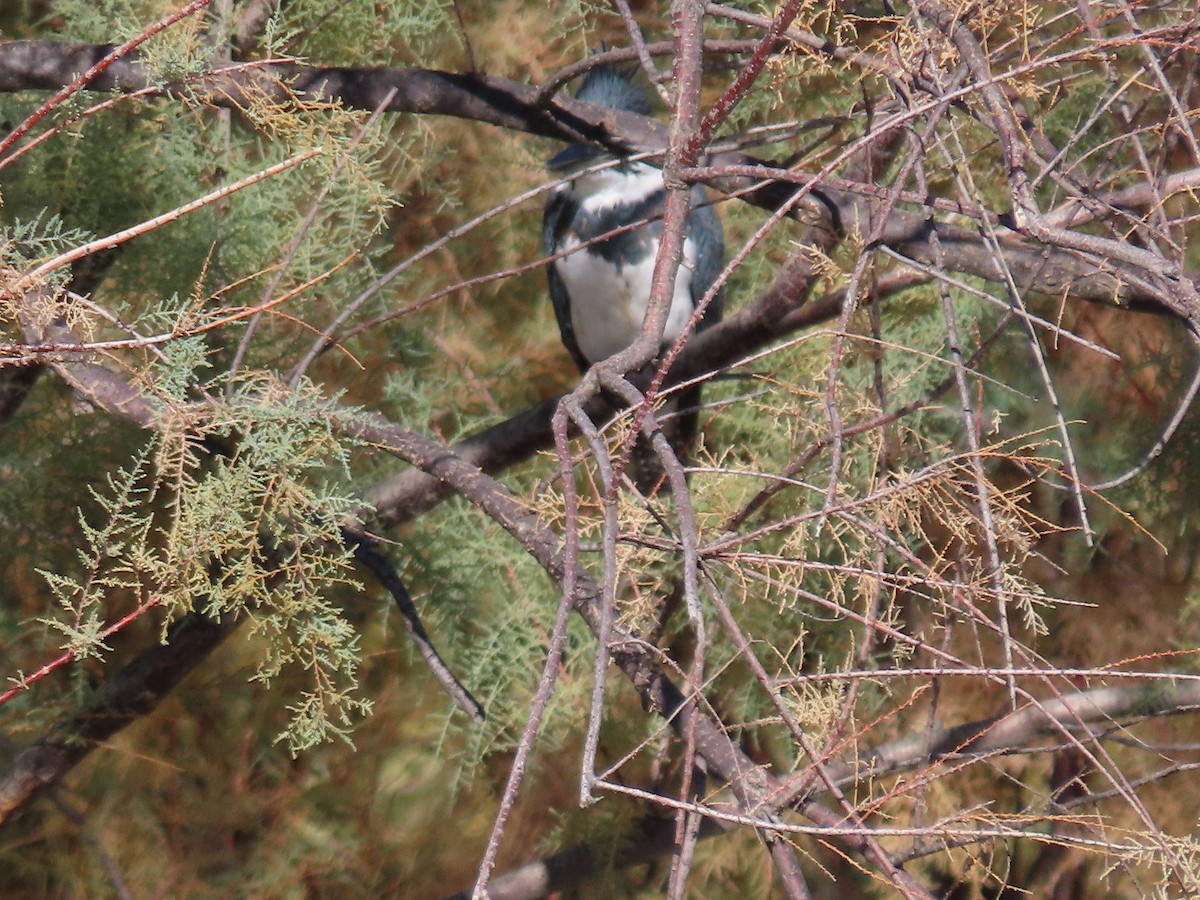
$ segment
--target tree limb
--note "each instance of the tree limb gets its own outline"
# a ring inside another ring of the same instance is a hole
[[[216,621],[200,613],[192,613],[172,625],[165,642],[145,649],[101,686],[84,706],[16,756],[0,774],[0,826],[6,822],[42,789],[55,784],[102,742],[133,722],[147,715],[237,627],[235,617],[227,615]]]
[[[212,105],[237,108],[253,102],[291,103],[302,97],[336,100],[351,109],[456,117],[559,140],[599,144],[615,153],[661,152],[667,145],[667,126],[651,118],[560,97],[546,103],[536,87],[481,73],[457,73],[411,68],[355,67],[315,67],[289,63],[228,64],[187,83],[189,94],[201,93]],[[1141,305],[1190,318],[1190,313],[1175,302],[1168,278],[1151,285],[1145,272],[1126,262],[1089,256],[1085,251],[1028,240],[1015,228],[998,227],[999,241],[994,247],[969,228],[930,223],[922,213],[896,209],[889,212],[879,242],[926,264],[936,260],[929,233],[936,228],[950,270],[1006,284],[1011,276],[1020,290],[1075,297],[1105,304]],[[794,202],[798,182],[809,195],[801,205],[804,214],[843,234],[870,220],[873,204],[869,196],[819,183],[820,177],[775,166],[740,152],[712,153],[708,167],[690,172],[715,188],[772,211]],[[110,46],[43,41],[0,42],[0,91],[52,90],[70,82],[106,56]],[[90,85],[93,90],[131,92],[156,88],[155,75],[133,57],[112,62]],[[870,140],[877,140],[893,128],[905,128],[915,113],[899,109],[876,125]],[[1184,293],[1196,290],[1188,277]]]
[[[1153,680],[1131,688],[1100,688],[1078,692],[1063,701],[1047,701],[1042,707],[1028,706],[1017,712],[914,734],[830,762],[827,767],[837,784],[846,786],[889,776],[941,761],[998,754],[1048,752],[1054,748],[1033,748],[1029,745],[1068,729],[1077,729],[1079,719],[1098,723],[1091,736],[1097,739],[1126,719],[1180,714],[1200,709],[1200,679],[1167,679]],[[528,900],[575,887],[594,875],[602,865],[587,844],[581,844],[518,867],[490,881],[489,890],[493,900]],[[640,822],[626,849],[612,862],[616,868],[629,868],[669,854],[673,848],[674,831],[672,821],[649,815]],[[728,832],[728,822],[707,818],[700,837],[713,837]],[[809,796],[821,796],[827,790],[820,781],[814,781]],[[803,783],[807,772],[799,772],[787,779],[787,784]],[[446,900],[466,900],[468,893],[460,893]],[[1031,827],[1041,820],[1031,819]]]

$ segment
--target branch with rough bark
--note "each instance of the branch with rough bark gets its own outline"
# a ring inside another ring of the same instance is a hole
[[[152,711],[164,694],[197,665],[234,629],[236,620],[230,616],[216,624],[195,613],[177,625],[167,643],[144,652],[107,682],[83,710],[22,752],[0,778],[0,811],[5,819],[45,787],[55,784],[92,750],[95,741],[111,735],[138,716]],[[605,621],[598,587],[586,574],[575,572],[572,605],[595,633],[607,632],[613,660],[642,696],[645,707],[665,718],[676,732],[693,734],[697,752],[739,797],[740,815],[769,828],[773,821],[770,798],[779,794],[782,786],[745,756],[718,723],[706,717],[671,680],[642,641]],[[378,418],[348,415],[342,426],[347,433],[392,452],[451,486],[453,492],[479,507],[522,545],[555,581],[563,582],[568,574],[559,537],[543,524],[500,484],[432,440]],[[69,355],[52,365],[79,395],[108,412],[146,428],[154,426],[153,406],[138,388],[99,365]],[[879,858],[868,837],[842,834],[848,849],[889,870],[889,877],[910,896],[926,896],[925,892],[905,874]],[[834,825],[838,819],[812,800],[797,803],[799,810],[819,825]],[[60,323],[49,333],[44,326],[31,334],[36,342],[53,335],[60,348],[77,342]],[[35,309],[29,315],[33,320],[45,312]]]
[[[863,779],[882,779],[925,766],[944,765],[995,755],[1053,753],[1061,744],[1061,732],[1086,730],[1088,742],[1116,736],[1130,724],[1151,717],[1196,713],[1200,708],[1200,677],[1164,678],[1149,674],[1122,673],[1123,679],[1140,681],[1135,686],[1093,688],[1041,706],[1029,705],[1019,711],[914,734],[829,762],[829,772],[836,783],[847,787]],[[492,900],[530,900],[585,883],[604,867],[588,845],[581,844],[529,863],[494,878],[488,886]],[[619,868],[636,866],[671,853],[674,848],[674,823],[660,817],[648,817],[639,822],[626,850],[611,864]],[[701,836],[709,838],[725,834],[733,825],[719,818],[709,818]],[[1028,824],[1035,839],[1046,819],[1036,817]],[[811,785],[810,796],[821,797],[827,790],[819,783]],[[801,784],[810,774],[802,771],[788,780]],[[715,811],[726,811],[726,805],[714,800],[708,803]],[[471,893],[465,891],[446,900],[467,900]],[[928,852],[940,852],[940,845],[930,844]],[[1036,746],[1047,738],[1054,741],[1044,746]]]
[[[266,62],[230,64],[188,83],[188,90],[216,106],[237,107],[262,100],[285,103],[304,97],[334,100],[351,109],[423,115],[445,115],[545,137],[595,143],[617,153],[664,152],[669,126],[636,114],[599,107],[562,97],[548,98],[538,88],[494,76],[396,68],[337,68]],[[1052,233],[1005,226],[1006,218],[993,216],[994,241],[964,226],[930,221],[922,212],[895,208],[887,214],[878,244],[926,265],[934,263],[933,237],[936,233],[952,271],[1054,296],[1068,295],[1103,304],[1138,305],[1180,316],[1194,326],[1197,313],[1193,303],[1181,300],[1196,291],[1190,277],[1148,254],[1123,258],[1102,255],[1108,244],[1077,246],[1058,240],[1063,228]],[[680,172],[770,211],[788,206],[840,233],[863,232],[875,210],[876,186],[870,183],[833,186],[820,174],[781,168],[740,152],[713,152],[706,166]],[[50,90],[65,85],[105,57],[108,46],[20,41],[0,43],[0,91]],[[114,62],[88,87],[101,91],[140,92],[157,89],[153,74],[133,57]],[[922,110],[895,108],[881,113],[860,143],[866,145],[897,129],[907,129]],[[1172,190],[1177,192],[1200,184],[1200,171],[1194,181],[1184,177]],[[1052,213],[1047,219],[1059,222],[1065,214]]]
[[[1027,170],[1052,169],[1053,147],[1020,117],[1020,102],[988,59],[964,14],[927,0],[916,4],[921,22],[955,48],[963,64],[953,80],[910,78],[891,63],[861,57],[894,82],[905,102],[883,103],[862,118],[862,131],[831,157],[802,165],[777,164],[709,144],[715,125],[782,42],[807,40],[789,27],[798,4],[786,4],[776,19],[757,21],[768,37],[737,47],[751,59],[724,97],[702,119],[697,103],[700,45],[698,7],[677,24],[676,114],[669,125],[555,96],[568,72],[539,88],[491,76],[415,69],[314,67],[288,63],[230,63],[181,84],[160,85],[144,63],[128,55],[99,66],[112,48],[39,42],[0,43],[0,91],[58,90],[95,70],[87,89],[166,96],[181,92],[225,108],[320,98],[354,109],[455,117],[528,134],[597,144],[618,153],[663,153],[673,198],[690,182],[703,181],[735,198],[804,222],[807,230],[765,291],[727,321],[688,341],[662,382],[646,386],[625,375],[657,350],[653,315],[644,342],[590,380],[572,400],[572,416],[603,455],[594,421],[605,405],[582,403],[601,386],[626,392],[636,405],[662,387],[714,374],[809,324],[838,319],[827,390],[833,466],[823,518],[854,515],[836,503],[842,441],[863,423],[842,422],[836,394],[842,339],[870,281],[873,316],[895,291],[927,278],[940,284],[954,366],[984,540],[996,546],[980,443],[955,327],[949,285],[966,288],[964,276],[987,280],[1011,303],[1006,320],[1061,333],[1023,307],[1028,292],[1164,314],[1200,333],[1200,302],[1182,254],[1140,222],[1121,232],[1131,208],[1165,219],[1165,197],[1200,186],[1200,163],[1152,182],[1095,192],[1060,176],[1067,200],[1042,210]],[[598,578],[582,568],[570,528],[565,542],[491,476],[558,438],[564,480],[573,474],[563,418],[551,428],[557,399],[524,411],[449,448],[379,417],[345,416],[343,430],[412,464],[412,468],[363,493],[377,514],[367,525],[390,527],[428,510],[449,494],[464,497],[507,531],[567,593],[559,620],[573,607],[599,640],[598,683],[608,652],[649,708],[667,720],[685,745],[685,772],[692,773],[693,752],[729,787],[730,803],[693,803],[686,782],[677,799],[654,797],[677,812],[681,835],[702,815],[756,827],[766,834],[789,895],[806,894],[793,851],[780,836],[790,830],[829,839],[909,897],[927,894],[902,868],[906,856],[884,850],[865,812],[839,789],[926,765],[918,781],[939,777],[932,764],[979,760],[1052,735],[1102,768],[1102,730],[1133,715],[1160,716],[1195,708],[1195,679],[1165,680],[1136,688],[1076,689],[1042,668],[1031,651],[1022,658],[1049,695],[1015,686],[1022,673],[1010,656],[997,670],[966,672],[991,681],[1006,679],[1015,709],[985,721],[939,728],[857,753],[851,724],[856,678],[831,745],[812,744],[753,655],[750,642],[714,590],[713,607],[808,762],[786,779],[755,765],[704,698],[703,645],[706,635],[696,597],[705,565],[720,559],[720,548],[700,548],[685,507],[688,497],[681,467],[673,468],[681,536],[671,548],[688,560],[686,596],[698,647],[692,672],[672,675],[654,649],[612,622],[617,530],[605,533],[606,570]],[[146,651],[105,685],[85,711],[27,749],[0,780],[0,819],[71,769],[95,742],[145,713],[234,626],[189,619],[162,646]],[[0,373],[0,424],[20,402],[36,363],[49,362],[80,398],[143,427],[153,427],[154,408],[143,387],[90,360],[91,348],[66,331],[31,329],[18,368]],[[939,119],[953,108],[990,125],[1000,140],[1011,209],[999,210],[933,196],[921,157]],[[811,301],[821,277],[813,254],[829,254],[846,241],[861,245],[848,287]],[[960,661],[880,620],[873,605],[861,617],[864,661],[878,636],[952,664]],[[731,522],[729,544],[742,540],[739,528],[812,459],[803,452]],[[958,610],[977,627],[1001,631],[1006,653],[1013,647],[1002,607],[995,623],[963,590]],[[652,312],[661,314],[678,253],[661,258]],[[663,239],[678,252],[685,205],[674,204],[667,214]],[[883,580],[885,553],[904,555],[909,549],[881,533],[875,573]],[[945,831],[946,840],[972,841],[1009,835],[998,829]],[[686,853],[675,838],[661,845],[684,859],[670,889],[678,896],[686,879]],[[605,512],[615,524],[615,486],[603,459],[598,461],[607,484]],[[898,265],[872,281],[866,274],[871,261],[886,258]],[[661,48],[641,43],[635,53],[647,68]],[[619,790],[586,771],[584,789]],[[841,60],[854,55],[819,42],[812,48]],[[76,259],[107,247],[107,239],[75,249]],[[844,612],[829,598],[805,597],[838,616]],[[1114,789],[1136,806],[1132,788],[1122,780]],[[787,819],[794,811],[808,819],[802,826]],[[732,49],[709,41],[708,53]],[[1004,590],[994,565],[996,596]],[[881,412],[871,426],[893,420]],[[881,387],[878,408],[889,408]]]

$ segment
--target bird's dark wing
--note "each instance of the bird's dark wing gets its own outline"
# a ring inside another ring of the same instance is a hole
[[[582,373],[591,366],[580,350],[571,319],[569,296],[556,268],[556,263],[547,264],[547,272],[550,294],[562,342]],[[542,242],[544,255],[551,256],[557,252],[559,242],[571,223],[578,209],[578,204],[568,191],[551,193],[544,210]]]
[[[693,304],[699,304],[705,294],[713,284],[723,268],[725,260],[725,251],[722,224],[703,186],[695,185],[692,194],[692,208],[688,217],[688,235],[695,244],[696,256],[690,288]],[[699,331],[720,321],[723,314],[723,295],[719,293],[710,304],[698,326]]]

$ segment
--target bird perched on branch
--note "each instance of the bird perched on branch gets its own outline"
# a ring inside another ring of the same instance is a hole
[[[563,344],[582,371],[628,347],[639,337],[649,300],[651,280],[662,235],[665,196],[662,172],[648,163],[623,160],[611,167],[596,168],[615,159],[593,148],[572,144],[548,162],[550,172],[578,175],[551,191],[543,216],[543,246],[547,255],[567,254],[548,265],[550,293]],[[693,186],[682,262],[678,271],[662,341],[664,349],[679,337],[694,311],[721,271],[724,257],[723,229],[703,187]],[[579,100],[647,116],[653,111],[648,97],[632,80],[632,72],[625,67],[597,66],[586,74],[575,96]],[[697,432],[699,386],[677,393],[655,411],[657,419],[676,453],[682,455]],[[640,490],[649,495],[661,481],[662,470],[651,448],[640,437],[631,460],[632,475]],[[722,306],[719,294],[710,303],[696,328],[703,329],[720,320]]]

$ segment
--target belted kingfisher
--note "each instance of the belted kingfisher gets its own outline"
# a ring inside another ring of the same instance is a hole
[[[582,371],[631,345],[640,334],[649,299],[651,280],[663,229],[664,187],[662,171],[644,162],[625,162],[597,171],[586,170],[605,159],[600,151],[572,144],[548,162],[550,172],[580,171],[578,177],[551,190],[543,216],[543,249],[547,255],[567,254],[547,266],[550,293],[563,344]],[[663,337],[664,348],[679,337],[691,315],[720,272],[725,258],[722,225],[702,186],[692,187],[692,206],[686,221],[686,241]],[[596,67],[586,74],[576,94],[578,100],[650,116],[652,109],[648,97],[631,79],[631,72],[621,67]],[[658,415],[664,433],[679,454],[697,432],[699,387],[672,396],[672,406],[683,411],[673,416],[663,415],[673,410],[660,408]],[[662,474],[649,447],[637,447],[632,458],[632,473],[640,489],[651,492]],[[723,308],[719,294],[709,305],[697,328],[702,329],[719,321]],[[606,234],[630,225],[637,226],[603,239]]]

